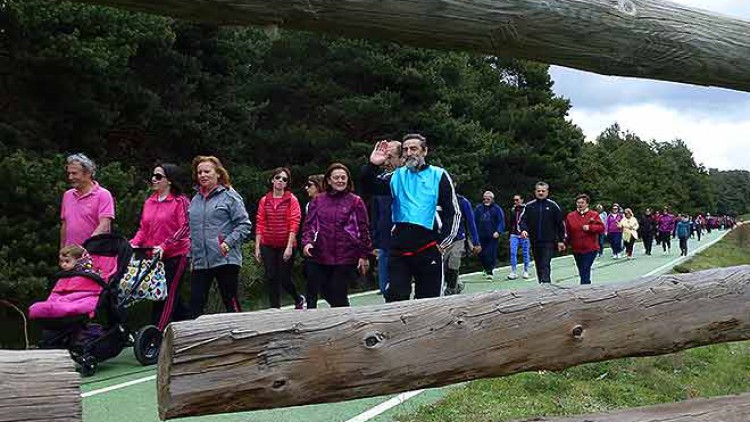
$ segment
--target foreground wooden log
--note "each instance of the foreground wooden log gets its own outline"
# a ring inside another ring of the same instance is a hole
[[[80,376],[75,370],[73,361],[66,350],[44,350],[20,351],[0,350],[0,421],[82,421],[82,409],[80,393]]]
[[[534,418],[523,422],[745,422],[750,421],[750,394],[723,397],[711,399],[699,399],[670,404],[630,409],[622,411],[603,414],[585,415],[561,418]]]
[[[630,356],[659,355],[707,344],[750,339],[750,265],[682,275],[661,276],[640,282],[607,286],[564,288],[555,286],[517,291],[501,291],[469,296],[457,296],[358,308],[342,308],[300,312],[272,310],[252,313],[212,315],[171,325],[167,330],[160,355],[158,375],[159,416],[166,418],[338,401],[444,385],[477,378],[506,375],[531,370],[557,370],[579,364]]]
[[[275,25],[286,28],[313,31],[349,37],[389,40],[421,47],[463,50],[528,59],[610,75],[630,76],[721,87],[750,91],[750,22],[714,14],[665,1],[647,0],[471,0],[458,1],[438,0],[240,0],[233,1],[211,0],[76,0],[206,22],[243,25]]]

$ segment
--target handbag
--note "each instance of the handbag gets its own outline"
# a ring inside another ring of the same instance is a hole
[[[157,256],[150,259],[145,258],[139,259],[134,256],[128,265],[127,270],[119,283],[118,302],[120,305],[129,306],[140,300],[162,301],[167,298],[167,282],[163,263]]]

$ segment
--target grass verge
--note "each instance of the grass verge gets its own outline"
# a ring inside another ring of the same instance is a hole
[[[586,414],[698,398],[750,392],[750,341],[707,346],[665,356],[630,358],[582,365],[558,372],[524,373],[507,377],[475,381],[452,390],[439,402],[421,407],[415,414],[397,414],[396,420],[403,422],[494,422],[543,416]],[[720,242],[697,255],[676,269],[681,272],[696,271],[709,268],[750,264],[750,223],[730,233]]]

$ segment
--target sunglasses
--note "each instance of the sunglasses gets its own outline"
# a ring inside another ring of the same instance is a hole
[[[277,175],[273,177],[274,182],[275,181],[279,181],[286,182],[288,181],[288,178],[285,176],[281,175]]]
[[[157,180],[155,181],[160,181],[165,178],[165,175],[159,173],[155,173],[151,175],[152,179]]]

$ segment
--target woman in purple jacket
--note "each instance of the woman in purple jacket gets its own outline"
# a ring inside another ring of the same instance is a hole
[[[619,205],[616,203],[612,205],[611,211],[606,218],[605,227],[607,237],[611,247],[614,259],[619,259],[622,251],[622,231],[619,224],[623,217],[620,211]]]
[[[348,293],[348,286],[357,276],[357,271],[364,275],[370,266],[367,257],[371,254],[372,246],[366,205],[360,197],[353,193],[354,187],[349,169],[341,163],[333,163],[326,172],[324,179],[324,192],[313,199],[309,206],[309,211],[306,217],[302,236],[303,254],[308,258],[307,277],[307,299],[308,309],[316,308],[319,291],[331,307],[340,307],[349,306]]]
[[[674,215],[671,214],[669,208],[665,206],[662,213],[659,218],[657,224],[658,235],[663,247],[664,254],[667,254],[671,252],[671,242],[672,234],[675,230],[676,222]]]

